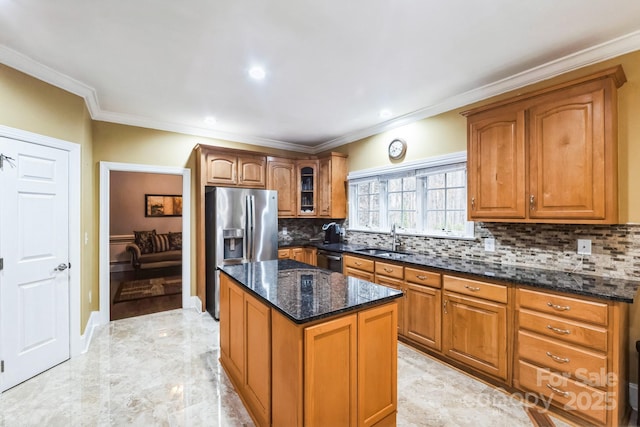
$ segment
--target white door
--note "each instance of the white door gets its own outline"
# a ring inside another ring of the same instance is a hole
[[[69,189],[69,153],[65,151],[0,136],[0,153],[3,157],[0,173],[0,256],[3,260],[3,267],[0,271],[0,357],[4,363],[4,372],[0,374],[0,393],[68,359],[70,354],[69,287],[68,259],[69,255]]]

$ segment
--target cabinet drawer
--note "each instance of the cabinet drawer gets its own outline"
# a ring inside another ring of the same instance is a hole
[[[376,273],[375,278],[375,283],[378,284],[394,288],[395,289],[402,290],[404,283],[401,279],[394,278],[386,276],[378,275]]]
[[[476,297],[503,303],[507,303],[507,287],[503,285],[492,284],[473,280],[450,276],[445,275],[443,278],[443,284],[445,289],[458,293],[468,295],[472,295]]]
[[[604,328],[570,320],[546,314],[536,312],[521,308],[518,315],[519,319],[519,327],[544,335],[561,340],[564,342],[573,343],[603,351],[607,351],[607,330]]]
[[[290,256],[290,249],[278,249],[278,259],[288,259]]]
[[[605,354],[581,349],[550,339],[520,330],[518,334],[518,359],[526,359],[542,366],[548,367],[556,371],[567,373],[596,387],[606,386],[607,378],[607,358]]]
[[[408,282],[414,283],[436,288],[441,288],[441,275],[437,273],[430,272],[423,270],[407,267],[405,267],[405,280]]]
[[[613,408],[617,403],[614,398],[605,392],[535,366],[523,361],[519,361],[517,367],[519,371],[520,385],[524,388],[540,394],[547,398],[551,398],[554,404],[565,410],[575,411],[596,421],[600,424],[606,424],[606,413],[608,408]]]
[[[389,277],[400,279],[404,279],[404,267],[399,265],[381,262],[377,261],[379,262],[375,262],[375,271],[376,275],[383,275]]]
[[[562,317],[579,320],[606,326],[608,322],[607,313],[607,304],[594,302],[586,300],[525,289],[518,289],[518,296],[519,306]]]
[[[364,280],[371,282],[374,282],[374,273],[357,269],[358,268],[345,267],[344,270],[343,274],[346,276]]]
[[[374,261],[367,259],[345,255],[343,258],[344,267],[349,267],[369,272],[374,272]]]

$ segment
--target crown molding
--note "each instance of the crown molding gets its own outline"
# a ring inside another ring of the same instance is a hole
[[[0,44],[0,62],[17,70],[83,98],[93,120],[129,125],[243,143],[312,154],[316,154],[352,142],[480,101],[516,89],[563,74],[567,72],[619,56],[640,49],[640,31],[634,32],[549,62],[514,75],[463,93],[452,96],[443,101],[376,125],[358,130],[319,144],[312,147],[296,143],[252,136],[223,132],[138,116],[101,110],[97,93],[95,89],[83,83],[38,62],[18,52]]]
[[[466,106],[500,94],[514,90],[590,65],[620,56],[640,49],[640,30],[549,62],[514,75],[449,98],[442,102],[426,107],[377,125],[359,130],[325,142],[315,147],[316,152],[324,151],[377,134],[387,131],[439,114]]]
[[[288,142],[259,137],[234,134],[159,120],[155,120],[147,117],[118,113],[101,109],[95,89],[81,82],[38,62],[23,54],[0,44],[0,63],[78,96],[84,99],[90,115],[93,120],[166,131],[243,143],[310,154],[314,152],[312,147]]]
[[[158,130],[178,133],[227,141],[236,142],[279,149],[312,154],[314,148],[288,142],[247,135],[241,135],[181,124],[159,120],[154,120],[149,118],[127,114],[116,113],[107,111],[102,111],[95,117],[91,117],[95,120]]]

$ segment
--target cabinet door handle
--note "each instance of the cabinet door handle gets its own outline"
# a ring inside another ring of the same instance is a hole
[[[475,197],[472,197],[471,200],[471,204],[472,210],[475,210]]]
[[[570,306],[563,306],[554,304],[550,302],[547,302],[547,306],[559,311],[566,311],[570,310]]]
[[[531,211],[535,210],[535,197],[534,195],[530,195],[530,209]]]
[[[426,276],[422,275],[416,275],[416,279],[417,278],[420,280],[426,280],[427,278]]]
[[[392,268],[389,268],[385,267],[383,268],[385,272],[390,273],[394,271]]]
[[[569,397],[570,393],[566,391],[561,390],[549,384],[546,384],[547,388],[548,388],[554,392],[559,394],[566,398]]]
[[[359,262],[356,261],[354,262],[356,266],[360,266],[363,265]]]
[[[475,287],[467,285],[464,286],[464,287],[469,290],[475,292],[480,291],[481,288],[479,287]]]
[[[546,355],[551,358],[555,361],[561,363],[567,363],[571,360],[569,358],[565,358],[555,355],[548,351],[547,350]]]
[[[550,326],[552,325],[547,325],[546,328],[550,330],[559,334],[563,334],[567,335],[570,334],[570,330],[566,329],[561,329],[556,327]]]
[[[445,314],[448,314],[447,308],[448,300],[444,300],[443,305],[443,310]]]

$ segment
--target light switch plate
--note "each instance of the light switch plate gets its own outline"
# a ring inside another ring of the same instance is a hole
[[[580,255],[591,255],[592,251],[591,244],[591,240],[587,239],[578,239],[577,242],[577,253]]]
[[[485,238],[484,241],[484,248],[486,252],[495,252],[495,239],[493,238]]]

